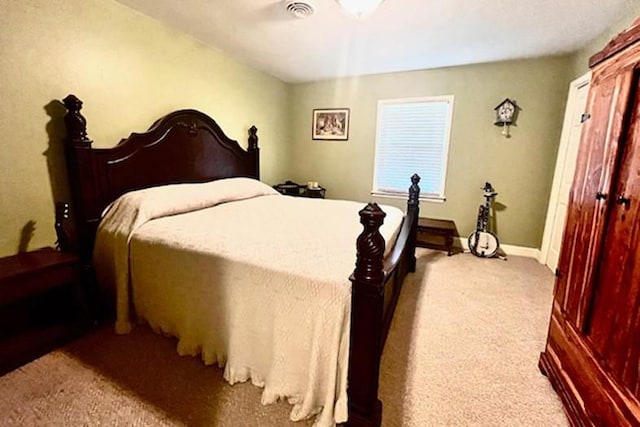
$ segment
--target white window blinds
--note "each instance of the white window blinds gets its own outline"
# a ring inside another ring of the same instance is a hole
[[[373,193],[383,195],[406,195],[411,176],[416,172],[421,178],[421,198],[444,199],[446,170],[453,104],[453,96],[418,98],[379,101],[378,109],[375,166]]]

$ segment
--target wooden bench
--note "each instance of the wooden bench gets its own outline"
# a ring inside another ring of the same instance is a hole
[[[453,242],[457,232],[455,224],[452,220],[425,218],[419,218],[418,223],[416,241],[416,246],[433,249],[446,251],[450,257],[453,253]]]

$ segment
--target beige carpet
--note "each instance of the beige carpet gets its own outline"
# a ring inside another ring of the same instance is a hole
[[[537,357],[544,346],[551,301],[553,278],[549,271],[532,259],[510,257],[508,261],[481,259],[465,254],[448,257],[440,252],[419,250],[418,271],[404,288],[384,354],[380,394],[383,402],[383,425],[390,426],[568,426],[559,401],[546,379],[537,370]],[[6,426],[309,426],[311,422],[291,423],[288,419],[290,406],[284,402],[268,406],[260,405],[261,389],[247,383],[230,386],[223,381],[220,369],[204,366],[198,359],[177,356],[174,339],[156,335],[140,326],[129,336],[114,336],[109,328],[104,328],[0,378],[0,425]]]

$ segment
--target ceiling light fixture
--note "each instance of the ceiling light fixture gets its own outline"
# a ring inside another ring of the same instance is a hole
[[[339,5],[349,14],[354,16],[360,18],[369,14],[376,10],[379,6],[384,0],[336,0]]]

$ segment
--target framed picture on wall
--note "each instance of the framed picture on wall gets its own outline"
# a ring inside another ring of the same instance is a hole
[[[334,108],[330,109],[313,109],[313,116],[312,139],[315,140],[331,140],[344,141],[348,140],[350,113],[350,109],[346,108]]]

